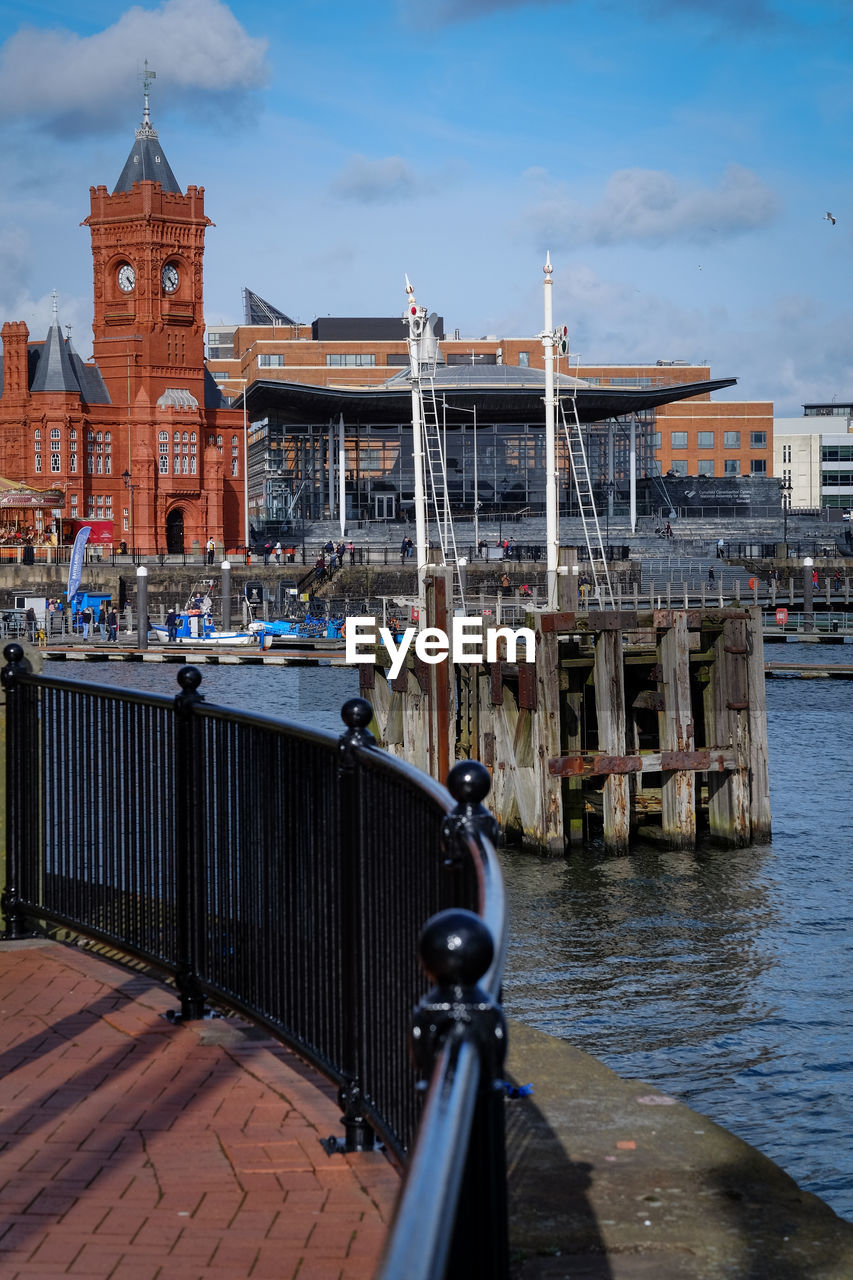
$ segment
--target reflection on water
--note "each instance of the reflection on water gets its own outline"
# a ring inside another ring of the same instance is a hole
[[[718,1121],[772,1157],[804,1187],[824,1197],[839,1213],[853,1218],[853,999],[848,982],[853,965],[853,909],[848,888],[853,832],[850,797],[853,769],[849,745],[853,684],[845,682],[768,681],[773,844],[742,851],[702,850],[695,855],[644,848],[625,858],[605,859],[591,851],[563,862],[507,852],[503,856],[511,913],[511,948],[504,992],[507,1013],[569,1040],[601,1059],[622,1075],[649,1081]],[[339,705],[357,692],[357,675],[351,668],[203,667],[203,690],[211,701],[275,714],[339,732]],[[127,687],[176,691],[174,665],[49,663],[49,671]],[[786,645],[770,649],[769,658],[797,662],[853,662],[853,647]]]

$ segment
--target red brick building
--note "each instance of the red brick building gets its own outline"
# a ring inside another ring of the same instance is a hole
[[[222,550],[242,544],[244,440],[241,414],[229,409],[204,364],[203,279],[204,235],[210,221],[204,213],[204,189],[190,186],[182,193],[149,120],[147,94],[144,117],[113,193],[102,185],[90,189],[90,212],[85,221],[91,232],[94,282],[93,361],[85,363],[61,331],[57,309],[45,341],[33,343],[23,321],[2,325],[3,361],[0,400],[0,474],[38,487],[64,490],[63,519],[112,521],[114,546],[124,541],[144,554],[197,549],[211,536]]]

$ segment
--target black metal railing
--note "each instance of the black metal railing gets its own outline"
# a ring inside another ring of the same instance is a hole
[[[484,1183],[481,1149],[502,1150],[503,1117],[494,1100],[502,1056],[494,1051],[504,947],[503,891],[493,849],[494,822],[481,806],[490,782],[484,766],[466,761],[455,766],[448,781],[457,804],[433,780],[376,748],[367,729],[373,710],[360,698],[342,707],[342,737],[208,704],[199,691],[201,673],[188,665],[178,671],[178,697],[135,693],[27,671],[20,644],[11,643],[0,678],[6,698],[7,876],[0,904],[9,938],[54,925],[109,944],[173,977],[181,1001],[175,1020],[202,1017],[207,999],[245,1014],[294,1048],[338,1085],[344,1137],[323,1145],[349,1150],[370,1148],[377,1133],[404,1165],[417,1133],[410,1178],[428,1161],[433,1248],[451,1270],[460,1256],[452,1227],[460,1197],[468,1230],[475,1229],[469,1197],[479,1204],[482,1231],[498,1235],[498,1267],[466,1274],[501,1275],[506,1272],[505,1173],[501,1162]],[[425,923],[461,911],[475,922],[442,961],[438,944],[426,944],[425,966],[436,986],[431,993],[418,963],[418,940]],[[419,1121],[419,1080],[434,1076],[428,1099],[440,1098],[441,1125]],[[448,1159],[460,1194],[447,1205],[435,1176]],[[412,1229],[405,1216],[390,1237],[389,1250]],[[422,1047],[414,1062],[406,1049],[410,1033]],[[434,1143],[450,1146],[435,1165]],[[435,1014],[448,1000],[456,1017]],[[424,998],[413,1028],[411,1011]]]

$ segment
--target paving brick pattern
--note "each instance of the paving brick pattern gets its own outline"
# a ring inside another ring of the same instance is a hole
[[[64,1277],[97,1280],[364,1280],[374,1274],[398,1186],[397,1174],[381,1152],[326,1156],[319,1139],[341,1131],[333,1089],[293,1054],[240,1021],[229,1018],[175,1026],[163,1016],[177,1005],[175,993],[155,980],[74,946],[28,942],[0,944],[0,1275],[5,1280]]]

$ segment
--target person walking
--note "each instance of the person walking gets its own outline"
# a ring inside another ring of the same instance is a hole
[[[280,541],[277,541],[274,548],[274,553],[276,564],[280,565],[281,563],[282,545]]]
[[[81,616],[82,630],[82,636],[84,640],[88,640],[93,616],[91,608],[86,606],[82,612]]]
[[[708,577],[709,585],[714,585],[715,581],[715,573],[713,565],[709,566],[708,573]]]
[[[114,608],[111,608],[107,616],[108,641],[117,643],[118,619],[117,614]]]
[[[167,634],[168,642],[175,642],[177,638],[177,634],[178,616],[175,608],[171,608],[167,614],[165,619],[167,630]]]
[[[356,561],[356,550],[354,545],[352,541],[350,541],[347,548],[349,553],[349,560],[350,566],[354,566]]]
[[[271,543],[268,539],[264,545],[264,562],[265,566],[269,566],[270,557],[273,548]]]
[[[215,552],[215,543],[212,537],[208,539],[206,546],[207,552],[207,565],[213,565]]]
[[[97,622],[99,629],[102,642],[106,640],[107,617],[106,610],[103,601],[100,606],[97,618]]]

